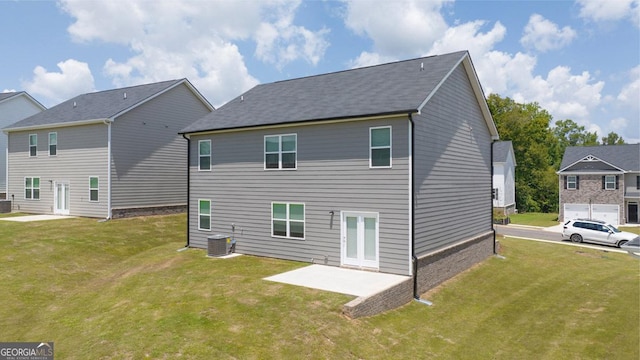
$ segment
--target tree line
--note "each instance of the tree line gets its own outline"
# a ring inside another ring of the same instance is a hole
[[[515,174],[516,200],[517,207],[520,212],[558,212],[558,177],[556,173],[559,169],[565,149],[569,146],[617,145],[626,143],[615,131],[599,139],[597,132],[586,131],[584,126],[580,126],[571,119],[559,120],[552,125],[552,116],[536,103],[518,103],[508,97],[504,98],[492,93],[487,100],[488,105],[498,130],[501,141],[512,141],[516,163]]]

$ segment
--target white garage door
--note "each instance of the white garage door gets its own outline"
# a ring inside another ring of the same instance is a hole
[[[564,204],[564,220],[566,221],[579,218],[584,219],[589,219],[589,204]]]
[[[603,204],[593,204],[591,209],[592,219],[602,220],[615,226],[618,226],[619,222],[619,205]]]

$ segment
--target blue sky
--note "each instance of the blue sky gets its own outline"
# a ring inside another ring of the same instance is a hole
[[[640,142],[640,0],[512,1],[377,0],[313,1],[278,0],[168,1],[133,0],[103,1],[72,0],[58,1],[0,1],[0,20],[5,34],[0,39],[0,91],[26,91],[46,106],[51,106],[82,93],[184,77],[188,78],[214,106],[219,106],[257,84],[460,50],[469,51],[486,95],[494,93],[523,102],[537,102],[557,120],[571,119],[602,137],[613,130],[630,143]]]

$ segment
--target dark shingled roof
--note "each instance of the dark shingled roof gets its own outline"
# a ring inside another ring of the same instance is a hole
[[[512,141],[498,141],[493,143],[493,161],[496,162],[506,162],[510,149],[512,149]],[[515,158],[514,161],[515,163]]]
[[[258,85],[182,130],[181,133],[192,133],[213,130],[229,129],[333,119],[416,112],[432,92],[451,71],[469,54],[465,51],[427,57],[313,76]]]
[[[579,146],[566,148],[560,168],[560,172],[564,170],[568,167],[590,155],[615,166],[627,172],[636,172],[640,171],[640,144],[627,144],[623,145],[611,145],[589,146],[581,147]]]
[[[0,101],[2,101],[6,99],[10,98],[19,94],[23,92],[6,92],[4,93],[0,93]]]
[[[98,119],[109,119],[155,95],[181,82],[186,81],[186,79],[179,79],[110,90],[83,94],[61,103],[42,112],[33,115],[4,128],[7,130],[28,127],[51,125]],[[123,97],[126,92],[126,98]]]

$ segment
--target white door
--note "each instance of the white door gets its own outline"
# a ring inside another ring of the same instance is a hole
[[[568,221],[572,219],[590,219],[589,212],[589,204],[564,204],[564,221]]]
[[[342,264],[344,265],[378,269],[379,265],[378,213],[367,213],[343,212],[341,226],[342,247],[341,254]]]
[[[56,183],[55,187],[54,200],[54,213],[61,215],[69,215],[69,210],[70,188],[68,183]]]
[[[619,206],[610,204],[593,204],[591,208],[592,214],[592,219],[601,220],[611,224],[618,227],[619,221]]]

